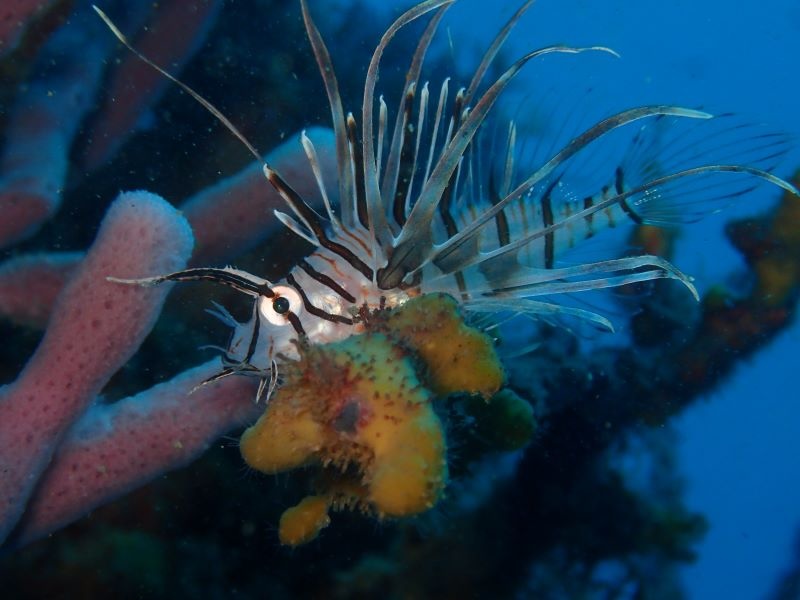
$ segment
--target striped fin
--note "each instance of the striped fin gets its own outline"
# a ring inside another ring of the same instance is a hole
[[[418,18],[435,9],[450,5],[454,0],[428,0],[411,8],[401,15],[385,32],[374,52],[367,71],[363,96],[362,120],[363,172],[370,231],[375,237],[379,245],[385,251],[393,246],[393,238],[387,220],[384,204],[379,185],[374,144],[373,121],[374,95],[380,61],[386,46],[400,29]]]
[[[330,200],[327,193],[327,189],[323,178],[319,160],[314,144],[306,134],[305,129],[301,133],[301,142],[307,157],[319,189],[323,204],[326,210],[327,217],[335,229],[340,231],[342,227],[334,211]]]
[[[355,225],[354,220],[355,211],[352,205],[354,194],[353,178],[351,168],[352,161],[341,97],[329,53],[320,33],[311,17],[306,0],[301,0],[301,10],[308,37],[323,80],[331,112],[332,123],[335,136],[339,191],[340,213],[345,226],[352,229]]]
[[[404,107],[402,103],[398,108],[387,161],[381,184],[382,197],[389,198],[393,197],[396,188],[405,128],[403,121]],[[448,4],[441,7],[432,18],[421,36],[407,72],[403,90],[407,91],[418,84],[419,76],[425,56],[441,20],[450,5]]]
[[[414,173],[414,167],[416,160],[416,149],[414,136],[412,134],[412,114],[416,83],[412,83],[407,90],[404,103],[399,115],[401,124],[400,133],[400,152],[391,193],[387,198],[392,198],[392,214],[394,222],[400,227],[406,222],[406,199]],[[420,119],[426,110],[420,98]]]
[[[308,205],[291,186],[282,179],[279,174],[265,165],[264,170],[265,176],[308,229],[310,233],[306,239],[319,246],[323,247],[343,259],[368,279],[372,279],[374,270],[347,246],[330,237],[326,229],[325,223],[321,216]],[[276,211],[276,215],[280,218],[282,213]]]
[[[229,267],[223,268],[192,268],[163,275],[145,278],[127,279],[112,277],[106,277],[107,281],[118,283],[148,287],[165,282],[208,281],[224,285],[253,296],[263,295],[269,297],[274,296],[270,282],[264,279],[243,271]]]
[[[390,289],[397,286],[407,275],[424,265],[430,258],[429,253],[433,244],[431,236],[431,223],[435,215],[436,208],[451,177],[479,128],[502,92],[519,72],[526,63],[535,58],[552,53],[565,53],[572,54],[588,51],[600,51],[615,54],[610,49],[602,47],[577,48],[565,46],[549,46],[529,53],[518,60],[496,80],[473,107],[455,132],[452,139],[438,160],[429,180],[425,183],[397,239],[387,266],[379,271],[377,283],[381,289]]]
[[[671,115],[679,117],[706,119],[712,117],[707,113],[678,107],[660,106],[639,107],[618,113],[601,121],[573,139],[562,149],[501,200],[485,211],[466,228],[436,248],[427,259],[442,269],[450,271],[459,270],[469,264],[456,264],[448,258],[463,244],[478,235],[483,227],[510,204],[527,194],[536,186],[544,183],[545,188],[550,185],[546,180],[570,159],[595,141],[619,128],[640,120],[665,115]],[[605,207],[600,204],[585,210],[584,218]],[[505,247],[509,251],[522,246],[527,242],[519,240]],[[546,227],[542,230],[548,232],[555,228],[564,227],[565,220]]]
[[[530,266],[552,268],[557,255],[603,228],[621,223],[671,224],[691,221],[720,208],[761,182],[768,182],[793,192],[793,187],[770,173],[789,149],[788,139],[755,126],[740,123],[729,115],[696,121],[659,115],[637,129],[618,167],[606,165],[606,183],[599,192],[581,186],[580,180],[588,163],[583,159],[576,174],[570,166],[562,167],[498,211],[499,202],[482,201],[479,205],[461,208],[471,214],[462,219],[468,224],[459,235],[473,230],[471,238],[479,240],[478,250],[441,252],[435,263],[443,272],[456,272],[479,264],[484,265],[503,256],[516,256],[522,249],[533,259],[519,261]],[[507,217],[508,231],[502,236],[489,227],[489,215]],[[598,161],[607,162],[603,147],[594,151]],[[439,246],[439,251],[448,247],[459,236],[452,236]],[[476,210],[481,214],[477,220],[471,216]],[[715,162],[703,165],[702,160]]]

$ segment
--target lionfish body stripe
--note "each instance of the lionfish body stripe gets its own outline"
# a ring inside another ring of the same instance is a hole
[[[337,182],[323,182],[313,144],[304,134],[300,137],[323,200],[324,212],[320,215],[266,163],[264,175],[286,202],[289,212],[275,212],[283,224],[316,247],[312,254],[299,262],[282,282],[273,283],[236,269],[194,269],[127,283],[150,285],[163,281],[214,280],[254,297],[253,317],[237,325],[223,360],[224,370],[211,380],[237,373],[260,377],[259,397],[275,388],[279,362],[296,358],[298,337],[312,344],[332,342],[361,331],[363,311],[396,306],[417,295],[444,292],[459,300],[465,311],[579,317],[610,328],[601,314],[540,299],[547,296],[606,288],[663,278],[679,280],[696,296],[690,279],[665,259],[643,255],[558,267],[557,257],[580,242],[620,223],[672,223],[691,220],[766,181],[797,194],[795,187],[772,174],[778,158],[788,150],[787,139],[696,110],[666,105],[635,107],[601,119],[523,171],[516,162],[517,124],[509,122],[496,169],[484,162],[483,133],[494,131],[489,123],[499,97],[526,64],[546,54],[615,53],[606,47],[549,46],[526,54],[490,83],[483,81],[508,34],[533,2],[525,2],[496,36],[467,86],[453,94],[449,77],[436,92],[420,82],[421,67],[441,19],[455,0],[427,0],[408,9],[386,30],[368,65],[359,124],[353,114],[345,114],[330,55],[305,0],[300,1],[303,19],[328,99],[336,142]],[[388,104],[374,96],[381,58],[395,34],[410,23],[427,16],[429,20],[412,55],[392,126]],[[633,133],[621,161],[603,165],[604,182],[588,190],[579,184],[587,158],[598,143],[625,129]],[[181,86],[227,126],[260,161],[260,155],[228,119],[196,92],[144,57],[145,61]],[[141,56],[102,12],[96,9],[119,39]],[[223,321],[232,325],[231,316],[222,312]]]

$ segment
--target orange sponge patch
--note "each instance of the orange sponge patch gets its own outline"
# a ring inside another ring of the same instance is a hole
[[[241,452],[249,466],[266,473],[275,473],[313,464],[321,468],[316,492],[285,512],[280,523],[280,537],[283,544],[298,545],[313,539],[328,522],[328,511],[356,507],[380,517],[403,517],[418,514],[436,505],[447,483],[446,442],[442,424],[433,407],[434,398],[455,392],[478,393],[488,398],[501,387],[504,375],[490,338],[464,324],[452,299],[441,294],[414,299],[397,309],[372,313],[364,332],[330,344],[302,348],[300,360],[284,365],[284,382],[272,398],[263,416],[241,436]]]

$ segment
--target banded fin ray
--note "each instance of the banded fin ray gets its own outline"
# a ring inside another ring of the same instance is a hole
[[[425,31],[429,34],[429,42],[444,11],[455,0],[428,0],[410,8],[394,21],[383,35],[372,56],[365,81],[362,110],[362,129],[363,173],[370,232],[375,237],[378,244],[385,251],[392,247],[393,243],[378,179],[377,164],[374,147],[373,118],[374,95],[380,61],[384,51],[391,40],[399,30],[416,19],[438,8],[442,8],[433,19],[433,27]],[[409,76],[414,69],[418,72],[428,44],[420,44],[416,54],[420,54],[417,66],[413,61]]]
[[[340,216],[345,226],[351,229],[355,227],[355,209],[353,205],[354,195],[354,184],[351,166],[353,158],[350,151],[343,107],[336,77],[332,65],[330,55],[320,33],[311,16],[306,0],[301,0],[301,10],[306,31],[320,72],[322,76],[331,113],[332,124],[334,131],[336,148],[340,211]]]
[[[574,156],[589,147],[591,143],[620,128],[642,119],[664,115],[700,119],[709,119],[711,115],[701,111],[665,105],[658,105],[633,108],[617,113],[601,121],[573,139],[542,166],[535,171],[504,198],[478,216],[464,229],[443,243],[435,247],[411,272],[420,268],[430,261],[438,265],[447,263],[449,256],[458,250],[460,246],[479,235],[481,228],[511,203],[529,192],[535,186],[541,183]],[[584,216],[588,216],[601,209],[588,209]],[[556,226],[562,227],[563,223]]]
[[[252,296],[264,295],[268,297],[274,296],[270,282],[247,272],[229,267],[223,268],[191,268],[163,275],[143,278],[128,279],[109,276],[105,279],[110,282],[147,287],[157,285],[164,282],[209,281],[222,284]]]
[[[433,16],[419,40],[406,75],[400,104],[397,109],[397,114],[389,148],[389,153],[383,173],[381,183],[381,193],[384,198],[390,198],[395,195],[399,173],[402,147],[405,135],[404,112],[404,104],[405,96],[411,88],[418,85],[419,77],[426,54],[440,22],[450,5],[450,3],[439,8],[438,12]],[[380,162],[380,155],[376,161]]]
[[[767,173],[775,168],[789,148],[788,137],[765,131],[762,127],[741,122],[729,115],[698,121],[659,116],[643,124],[621,144],[614,140],[620,148],[617,169],[608,157],[614,152],[605,145],[591,149],[589,159],[578,156],[495,215],[496,227],[490,227],[488,221],[476,238],[480,241],[436,263],[450,271],[465,267],[478,251],[486,253],[536,232],[617,195],[618,206],[604,206],[566,224],[563,231],[552,231],[537,243],[518,245],[519,252],[514,254],[523,265],[551,268],[553,258],[606,228],[628,223],[668,225],[689,222],[715,212],[762,181],[761,177],[732,177],[730,173],[698,173],[698,179],[687,177],[647,189],[631,198],[618,195],[663,175],[693,168],[705,159],[713,164],[746,164]],[[453,215],[464,230],[475,221],[475,213],[480,214],[496,205],[485,193],[477,194],[477,203],[469,192],[462,191],[463,200]],[[509,138],[505,162],[498,165],[503,181],[500,188],[501,195],[517,167],[512,164],[513,131]],[[440,235],[438,239],[445,243],[450,236]],[[492,172],[485,164],[480,170]]]
[[[468,301],[483,298],[521,298],[604,289],[656,279],[667,278],[681,282],[697,299],[698,294],[690,278],[664,259],[653,256],[643,255],[626,257],[568,267],[548,269],[520,266],[511,274],[504,273],[496,279],[502,282],[501,286],[492,282],[491,273],[487,279],[482,282],[473,280],[467,295]],[[435,289],[437,281],[442,282],[446,281],[446,276],[442,275],[427,282]]]
[[[378,272],[378,283],[382,290],[397,286],[407,275],[423,265],[433,242],[431,238],[431,222],[435,215],[436,208],[455,170],[482,123],[502,92],[520,71],[524,65],[533,59],[551,53],[575,54],[588,51],[600,51],[616,55],[613,50],[599,46],[588,47],[550,46],[526,54],[505,71],[483,95],[458,127],[448,145],[438,160],[430,177],[425,183],[399,235],[394,241],[392,254],[386,267]]]
[[[423,127],[427,105],[427,82],[425,83],[419,104],[416,143],[410,158],[404,155],[407,148],[405,134],[408,124],[408,110],[409,98],[413,99],[414,90],[418,83],[423,61],[439,23],[449,5],[444,5],[434,16],[421,36],[405,79],[406,101],[399,106],[390,150],[382,180],[381,191],[383,198],[395,198],[394,219],[400,226],[404,225],[408,213],[414,202],[411,194],[414,183],[418,176],[416,165],[423,135]],[[461,107],[468,106],[475,94],[486,72],[513,28],[535,0],[528,0],[515,13],[500,31],[484,54],[480,64],[477,68],[468,87],[460,92],[451,117],[451,130],[445,140],[445,149],[452,138],[452,125],[461,118]],[[448,93],[448,77],[441,86],[433,127],[430,133],[428,157],[425,170],[419,183],[421,185],[428,181],[436,152],[440,126]],[[400,168],[406,162],[406,181],[400,178]],[[380,166],[380,155],[377,162]]]
[[[318,155],[315,146],[304,130],[301,133],[301,143],[304,149],[318,187],[328,219],[335,231],[341,231],[342,227],[334,210],[330,199],[327,192],[327,188],[324,181]]]

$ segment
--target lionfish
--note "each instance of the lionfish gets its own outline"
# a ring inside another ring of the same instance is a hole
[[[363,330],[364,317],[372,310],[395,307],[418,295],[443,292],[455,297],[466,313],[578,317],[611,328],[607,318],[587,309],[544,301],[541,297],[621,286],[663,278],[678,280],[697,298],[691,279],[666,260],[650,254],[556,267],[556,258],[568,248],[617,223],[648,224],[691,220],[699,200],[711,207],[752,190],[756,182],[765,181],[798,195],[795,187],[769,172],[786,149],[783,136],[758,131],[703,111],[668,105],[640,106],[612,114],[575,135],[520,176],[514,160],[517,132],[513,122],[509,123],[496,185],[486,185],[489,169],[480,159],[480,139],[499,98],[526,63],[548,54],[615,53],[607,47],[546,46],[523,55],[490,84],[483,84],[504,41],[534,0],[525,2],[494,38],[467,85],[450,97],[449,77],[441,84],[437,101],[419,80],[424,59],[443,15],[456,0],[427,0],[408,9],[387,28],[373,53],[366,74],[360,118],[345,112],[329,52],[310,14],[307,0],[300,1],[303,20],[327,93],[335,139],[338,195],[328,191],[313,142],[303,133],[301,141],[323,202],[322,215],[297,193],[224,115],[203,97],[137,51],[99,8],[94,8],[123,45],[190,94],[227,127],[263,165],[264,176],[285,201],[290,212],[274,211],[281,224],[314,246],[313,252],[294,266],[283,280],[276,283],[235,268],[194,268],[143,279],[114,281],[143,285],[172,281],[210,280],[253,297],[252,318],[241,324],[219,306],[217,315],[234,329],[220,372],[202,384],[240,373],[260,379],[257,399],[270,396],[278,383],[278,363],[298,357],[297,340],[316,345],[341,339]],[[429,19],[414,50],[392,126],[384,97],[374,98],[380,63],[388,44],[402,28],[428,14]],[[637,127],[622,162],[603,166],[605,183],[585,194],[577,194],[570,180],[581,178],[582,158],[600,140],[627,126]],[[664,140],[665,122],[720,123],[707,133],[701,128],[695,137]]]

